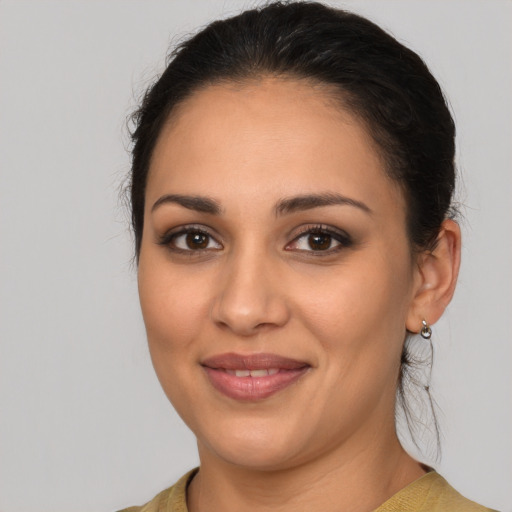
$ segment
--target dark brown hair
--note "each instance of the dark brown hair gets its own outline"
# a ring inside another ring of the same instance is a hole
[[[324,84],[336,91],[343,107],[348,109],[365,123],[383,159],[388,176],[399,184],[405,197],[408,235],[413,251],[429,250],[434,246],[443,220],[451,214],[451,205],[455,182],[454,154],[455,150],[455,126],[441,89],[421,58],[371,21],[355,14],[316,3],[300,2],[275,2],[211,24],[183,43],[171,53],[166,70],[148,90],[132,119],[134,124],[130,191],[136,257],[140,250],[144,219],[145,189],[153,151],[163,125],[179,104],[199,89],[215,83],[230,81],[245,81],[269,75],[305,79]],[[404,376],[414,366],[408,351],[404,347],[398,389],[398,400],[404,403]]]

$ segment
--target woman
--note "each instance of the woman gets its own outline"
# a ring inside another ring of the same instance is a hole
[[[454,125],[439,86],[419,57],[372,23],[358,16],[316,4],[275,4],[212,24],[179,47],[164,74],[146,95],[135,120],[131,194],[140,298],[153,364],[164,391],[197,438],[201,465],[141,508],[145,511],[266,510],[355,511],[386,510],[488,510],[460,496],[442,477],[410,456],[400,445],[395,430],[395,407],[410,360],[406,339],[417,334],[427,343],[455,288],[460,258],[460,229],[452,218],[451,201],[454,188]]]

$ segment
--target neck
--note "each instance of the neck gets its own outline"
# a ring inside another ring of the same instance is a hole
[[[319,456],[314,460],[277,470],[264,470],[247,468],[232,464],[217,457],[199,444],[201,467],[200,471],[193,480],[188,491],[188,505],[190,512],[200,512],[219,510],[224,512],[257,510],[267,512],[284,512],[300,510],[331,512],[342,510],[349,512],[368,512],[376,508],[401,489],[424,474],[424,467],[408,455],[401,446],[392,427],[392,433],[385,443],[382,442],[382,431],[370,442],[363,446],[360,442],[347,443]]]

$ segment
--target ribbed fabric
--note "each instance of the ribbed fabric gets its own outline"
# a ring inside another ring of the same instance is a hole
[[[382,505],[373,512],[492,512],[491,510],[465,498],[452,487],[448,483],[442,476],[434,471],[426,474],[410,484],[394,495]]]
[[[144,506],[137,506],[124,509],[118,512],[188,512],[186,501],[186,489],[189,483],[198,470],[198,467],[189,472],[179,479],[177,483],[160,493]]]
[[[494,512],[463,497],[441,476],[435,472],[429,472],[397,493],[373,512]],[[186,501],[186,487],[198,470],[194,469],[185,475],[173,486],[165,490],[144,506],[127,508],[118,512],[188,512]]]

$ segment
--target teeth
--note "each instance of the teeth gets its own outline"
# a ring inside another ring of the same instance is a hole
[[[238,377],[262,377],[270,375],[274,375],[278,373],[280,369],[274,368],[270,369],[246,370],[236,370],[226,369],[226,373]]]
[[[251,370],[250,373],[251,377],[261,377],[268,376],[268,371],[265,369],[261,369],[263,370]]]

